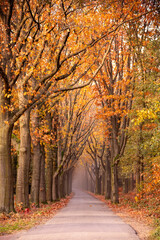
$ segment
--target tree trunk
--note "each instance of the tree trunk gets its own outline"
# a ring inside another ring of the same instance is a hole
[[[140,123],[139,130],[140,131],[139,134],[138,144],[137,149],[138,147],[137,152],[137,156],[138,160],[137,158],[136,169],[136,189],[137,193],[139,192],[141,187],[142,187],[143,181],[143,174],[142,174],[144,169],[142,168],[144,168],[143,163],[143,157],[144,159],[142,151],[143,138],[143,134],[142,136],[143,132],[142,133],[143,129],[142,131],[143,127],[143,122],[141,125]]]
[[[95,182],[95,194],[100,194],[100,183],[99,170],[97,167],[95,170],[95,177],[96,175]]]
[[[52,140],[50,140],[50,145],[46,147],[46,160],[47,164],[46,173],[46,195],[47,201],[52,201],[52,187],[53,171],[53,157],[52,144]],[[47,113],[47,120],[48,128],[50,132],[51,135],[52,132],[52,120],[51,113]]]
[[[89,174],[89,191],[94,192],[94,186],[93,188],[94,183],[93,185],[93,180],[91,176]]]
[[[118,164],[114,163],[112,167],[111,168],[111,178],[112,182],[111,187],[112,185],[112,191],[111,198],[113,203],[119,203],[119,199],[118,184]]]
[[[98,183],[98,194],[101,194],[102,182],[102,176],[99,176]]]
[[[13,181],[12,170],[11,151],[11,140],[12,128],[8,126],[3,126],[6,124],[1,122],[1,118],[0,120],[0,212],[5,212],[9,213],[9,212],[14,210],[14,206],[13,189]]]
[[[64,175],[62,172],[60,176],[59,174],[58,181],[58,185],[59,187],[58,186],[59,199],[60,199],[65,197],[64,188]]]
[[[117,119],[113,117],[112,120],[112,133],[111,150],[111,199],[113,203],[119,203],[119,199],[118,182],[118,172],[119,154],[119,150],[120,152],[118,141],[118,132],[117,123]]]
[[[67,172],[67,183],[66,181],[67,187],[67,195],[71,194],[70,193],[70,172],[71,171]]]
[[[134,180],[134,175],[135,174],[131,173],[130,178],[129,190],[133,191],[134,187],[135,187]]]
[[[73,170],[70,170],[68,174],[68,187],[69,191],[68,189],[68,195],[71,194],[72,190],[72,180]]]
[[[46,191],[45,176],[45,154],[44,145],[41,145],[41,162],[40,177],[40,191],[39,196],[40,202],[45,203],[46,203]]]
[[[105,172],[103,170],[102,174],[102,178],[101,187],[101,195],[104,195],[105,189]]]
[[[105,176],[105,199],[111,199],[111,171],[110,160],[108,156],[106,157],[106,161]]]
[[[58,190],[58,176],[56,175],[57,176],[53,176],[52,189],[52,199],[55,201],[59,199]]]
[[[141,174],[141,169],[140,171],[141,164],[140,159],[139,157],[136,163],[136,192],[138,193],[140,188]]]
[[[11,155],[11,138],[13,126],[9,126],[8,122],[9,120],[9,113],[7,109],[6,108],[9,104],[9,99],[6,99],[4,95],[4,90],[2,86],[2,83],[0,82],[0,108],[1,106],[0,113],[0,212],[9,212],[14,210],[13,186],[12,166]]]
[[[38,112],[35,112],[33,118],[33,125],[35,132],[36,130],[37,135],[34,135],[33,139],[32,137],[33,147],[33,153],[32,170],[32,177],[31,194],[31,201],[35,203],[38,207],[39,205],[39,198],[40,180],[40,175],[41,157],[41,150],[39,136],[38,137],[39,131],[39,117]]]
[[[64,194],[65,196],[68,195],[68,172],[65,172],[64,175]]]
[[[88,190],[88,173],[86,167],[85,169],[85,190],[89,191]]]
[[[126,194],[128,193],[129,189],[129,179],[125,177],[123,179],[123,193]]]
[[[41,154],[40,143],[39,141],[35,144],[37,145],[33,145],[33,168],[32,177],[31,194],[31,201],[37,205],[38,207],[39,205],[39,198],[40,182],[40,172],[41,158]]]
[[[46,152],[46,160],[47,164],[46,173],[46,195],[47,201],[52,201],[52,187],[53,171],[53,155],[52,150],[48,145]]]
[[[31,148],[30,129],[29,125],[30,117],[30,112],[28,109],[20,118],[20,144],[18,162],[17,176],[16,191],[16,202],[19,203],[23,203],[24,208],[25,207],[29,207],[29,174],[30,160]]]
[[[57,147],[56,145],[53,149],[53,157],[52,155],[53,161],[53,170],[52,185],[52,199],[55,200],[53,201],[58,200],[58,177],[59,176],[55,175],[57,168]]]

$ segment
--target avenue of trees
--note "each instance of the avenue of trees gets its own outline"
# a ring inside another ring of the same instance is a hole
[[[125,193],[135,187],[139,194],[156,193],[160,182],[158,173],[160,169],[159,159],[160,115],[159,48],[159,31],[158,27],[159,7],[157,0],[133,0],[107,1],[99,0],[95,1],[57,0],[5,0],[0,2],[0,144],[0,212],[13,212],[16,203],[28,208],[31,202],[38,206],[40,202],[57,200],[71,193],[72,189],[72,177],[78,162],[82,162],[86,169],[87,183],[88,190],[103,194],[117,204],[119,200],[119,186],[123,185]]]

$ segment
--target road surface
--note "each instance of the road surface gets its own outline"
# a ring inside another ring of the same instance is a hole
[[[62,209],[50,220],[46,224],[35,227],[22,234],[13,239],[23,240],[137,240],[139,239],[134,230],[128,225],[122,221],[120,217],[116,216],[104,203],[84,192],[78,190],[74,190],[75,194],[66,207]],[[12,240],[13,238],[8,238]]]

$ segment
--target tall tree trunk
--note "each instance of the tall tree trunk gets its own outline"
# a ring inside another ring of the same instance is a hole
[[[11,140],[12,128],[8,126],[4,126],[4,123],[1,122],[1,118],[0,120],[0,212],[9,212],[14,210],[14,206],[13,189],[13,181],[12,170],[11,151]]]
[[[97,169],[95,169],[95,194],[99,194],[99,173]]]
[[[69,171],[68,176],[68,195],[71,194],[72,190],[72,179],[73,173],[73,169]]]
[[[85,190],[89,191],[88,190],[88,175],[86,167],[85,169],[85,179],[86,183]]]
[[[53,158],[52,143],[52,139],[50,142],[50,145],[46,147],[46,160],[47,164],[46,173],[46,195],[47,201],[52,201],[52,187],[53,171]],[[51,113],[48,113],[47,116],[48,128],[51,134],[52,130],[52,120]]]
[[[117,125],[118,125],[116,117],[112,117],[112,128],[111,151],[111,199],[113,203],[119,203],[119,199],[118,182],[118,170],[119,156],[119,152],[118,135],[118,129]]]
[[[46,190],[45,175],[45,154],[44,145],[41,145],[41,162],[40,166],[41,164],[40,173],[40,191],[39,196],[40,202],[45,203],[46,203]]]
[[[111,199],[113,203],[119,203],[119,199],[118,184],[118,164],[114,163],[113,164],[111,167],[111,177],[112,185],[111,183],[112,189]]]
[[[67,174],[66,184],[67,190],[66,194],[69,195],[70,193],[70,171],[68,171]]]
[[[58,176],[56,175],[53,176],[52,189],[52,199],[55,201],[59,199],[58,190]]]
[[[144,158],[142,150],[143,138],[143,123],[141,123],[139,127],[139,136],[137,150],[137,155],[136,172],[136,191],[139,192],[140,188],[143,188],[143,182],[144,178],[143,180],[144,163]]]
[[[33,163],[32,167],[33,167],[32,177],[31,194],[31,201],[37,205],[38,207],[39,205],[39,198],[40,182],[40,171],[41,159],[41,155],[40,142],[39,141],[35,144],[33,144]]]
[[[134,179],[134,174],[132,172],[130,176],[129,186],[129,190],[132,191],[133,191],[135,186]]]
[[[140,170],[141,166],[141,162],[139,156],[136,163],[136,192],[138,193],[140,188],[141,176],[141,168]]]
[[[1,106],[0,115],[0,212],[9,212],[14,210],[13,186],[12,166],[11,155],[11,138],[13,126],[9,126],[8,122],[9,120],[9,113],[7,109],[6,108],[9,104],[9,99],[7,99],[4,95],[4,90],[2,84],[2,82],[0,82],[0,108]],[[2,81],[1,78],[0,81]]]
[[[57,152],[58,150],[56,145],[53,149],[53,153],[52,151],[53,157],[52,155],[53,161],[53,170],[52,185],[52,199],[54,200],[58,200],[58,177],[59,176],[55,175],[57,168]]]
[[[101,195],[104,195],[105,189],[105,171],[102,172],[102,176],[101,189]]]
[[[33,144],[33,152],[32,169],[32,177],[31,194],[31,201],[35,203],[38,207],[39,205],[39,198],[40,180],[40,175],[41,157],[41,151],[40,142],[38,134],[37,135],[37,137],[35,134],[32,140]],[[38,133],[39,133],[39,117],[38,112],[35,112],[33,118],[33,124],[34,130]]]
[[[68,195],[68,182],[67,184],[68,180],[68,172],[65,172],[64,175],[64,194],[65,196]]]
[[[105,174],[105,199],[111,199],[111,171],[110,160],[108,156],[106,158]]]
[[[64,198],[65,197],[64,188],[64,175],[65,174],[61,173],[58,178],[58,187],[59,199]]]
[[[126,194],[128,193],[129,189],[129,178],[125,177],[123,179],[123,193]]]
[[[31,148],[30,129],[29,125],[30,117],[30,112],[28,109],[20,118],[20,144],[18,160],[17,178],[16,189],[16,202],[19,203],[23,203],[24,208],[25,207],[29,207],[29,173]]]
[[[46,170],[46,195],[47,201],[52,201],[52,188],[53,172],[53,155],[52,150],[50,146],[48,146],[46,152],[46,161],[47,165]]]
[[[53,170],[52,187],[52,199],[54,200],[58,200],[58,175],[57,177],[56,172],[58,165],[58,150],[57,141],[58,135],[57,137],[58,131],[59,120],[58,115],[58,105],[60,104],[56,104],[55,107],[54,117],[53,120],[54,120],[53,127],[53,132],[55,139],[52,155],[53,161]]]

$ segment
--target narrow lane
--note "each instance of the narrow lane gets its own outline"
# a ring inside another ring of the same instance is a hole
[[[18,238],[20,240],[80,240],[137,240],[139,239],[134,230],[130,226],[126,224],[108,208],[105,204],[86,193],[76,190],[74,191],[75,195],[70,201],[68,205],[57,213],[54,218],[53,218],[43,225],[33,228],[25,233],[25,234]]]

